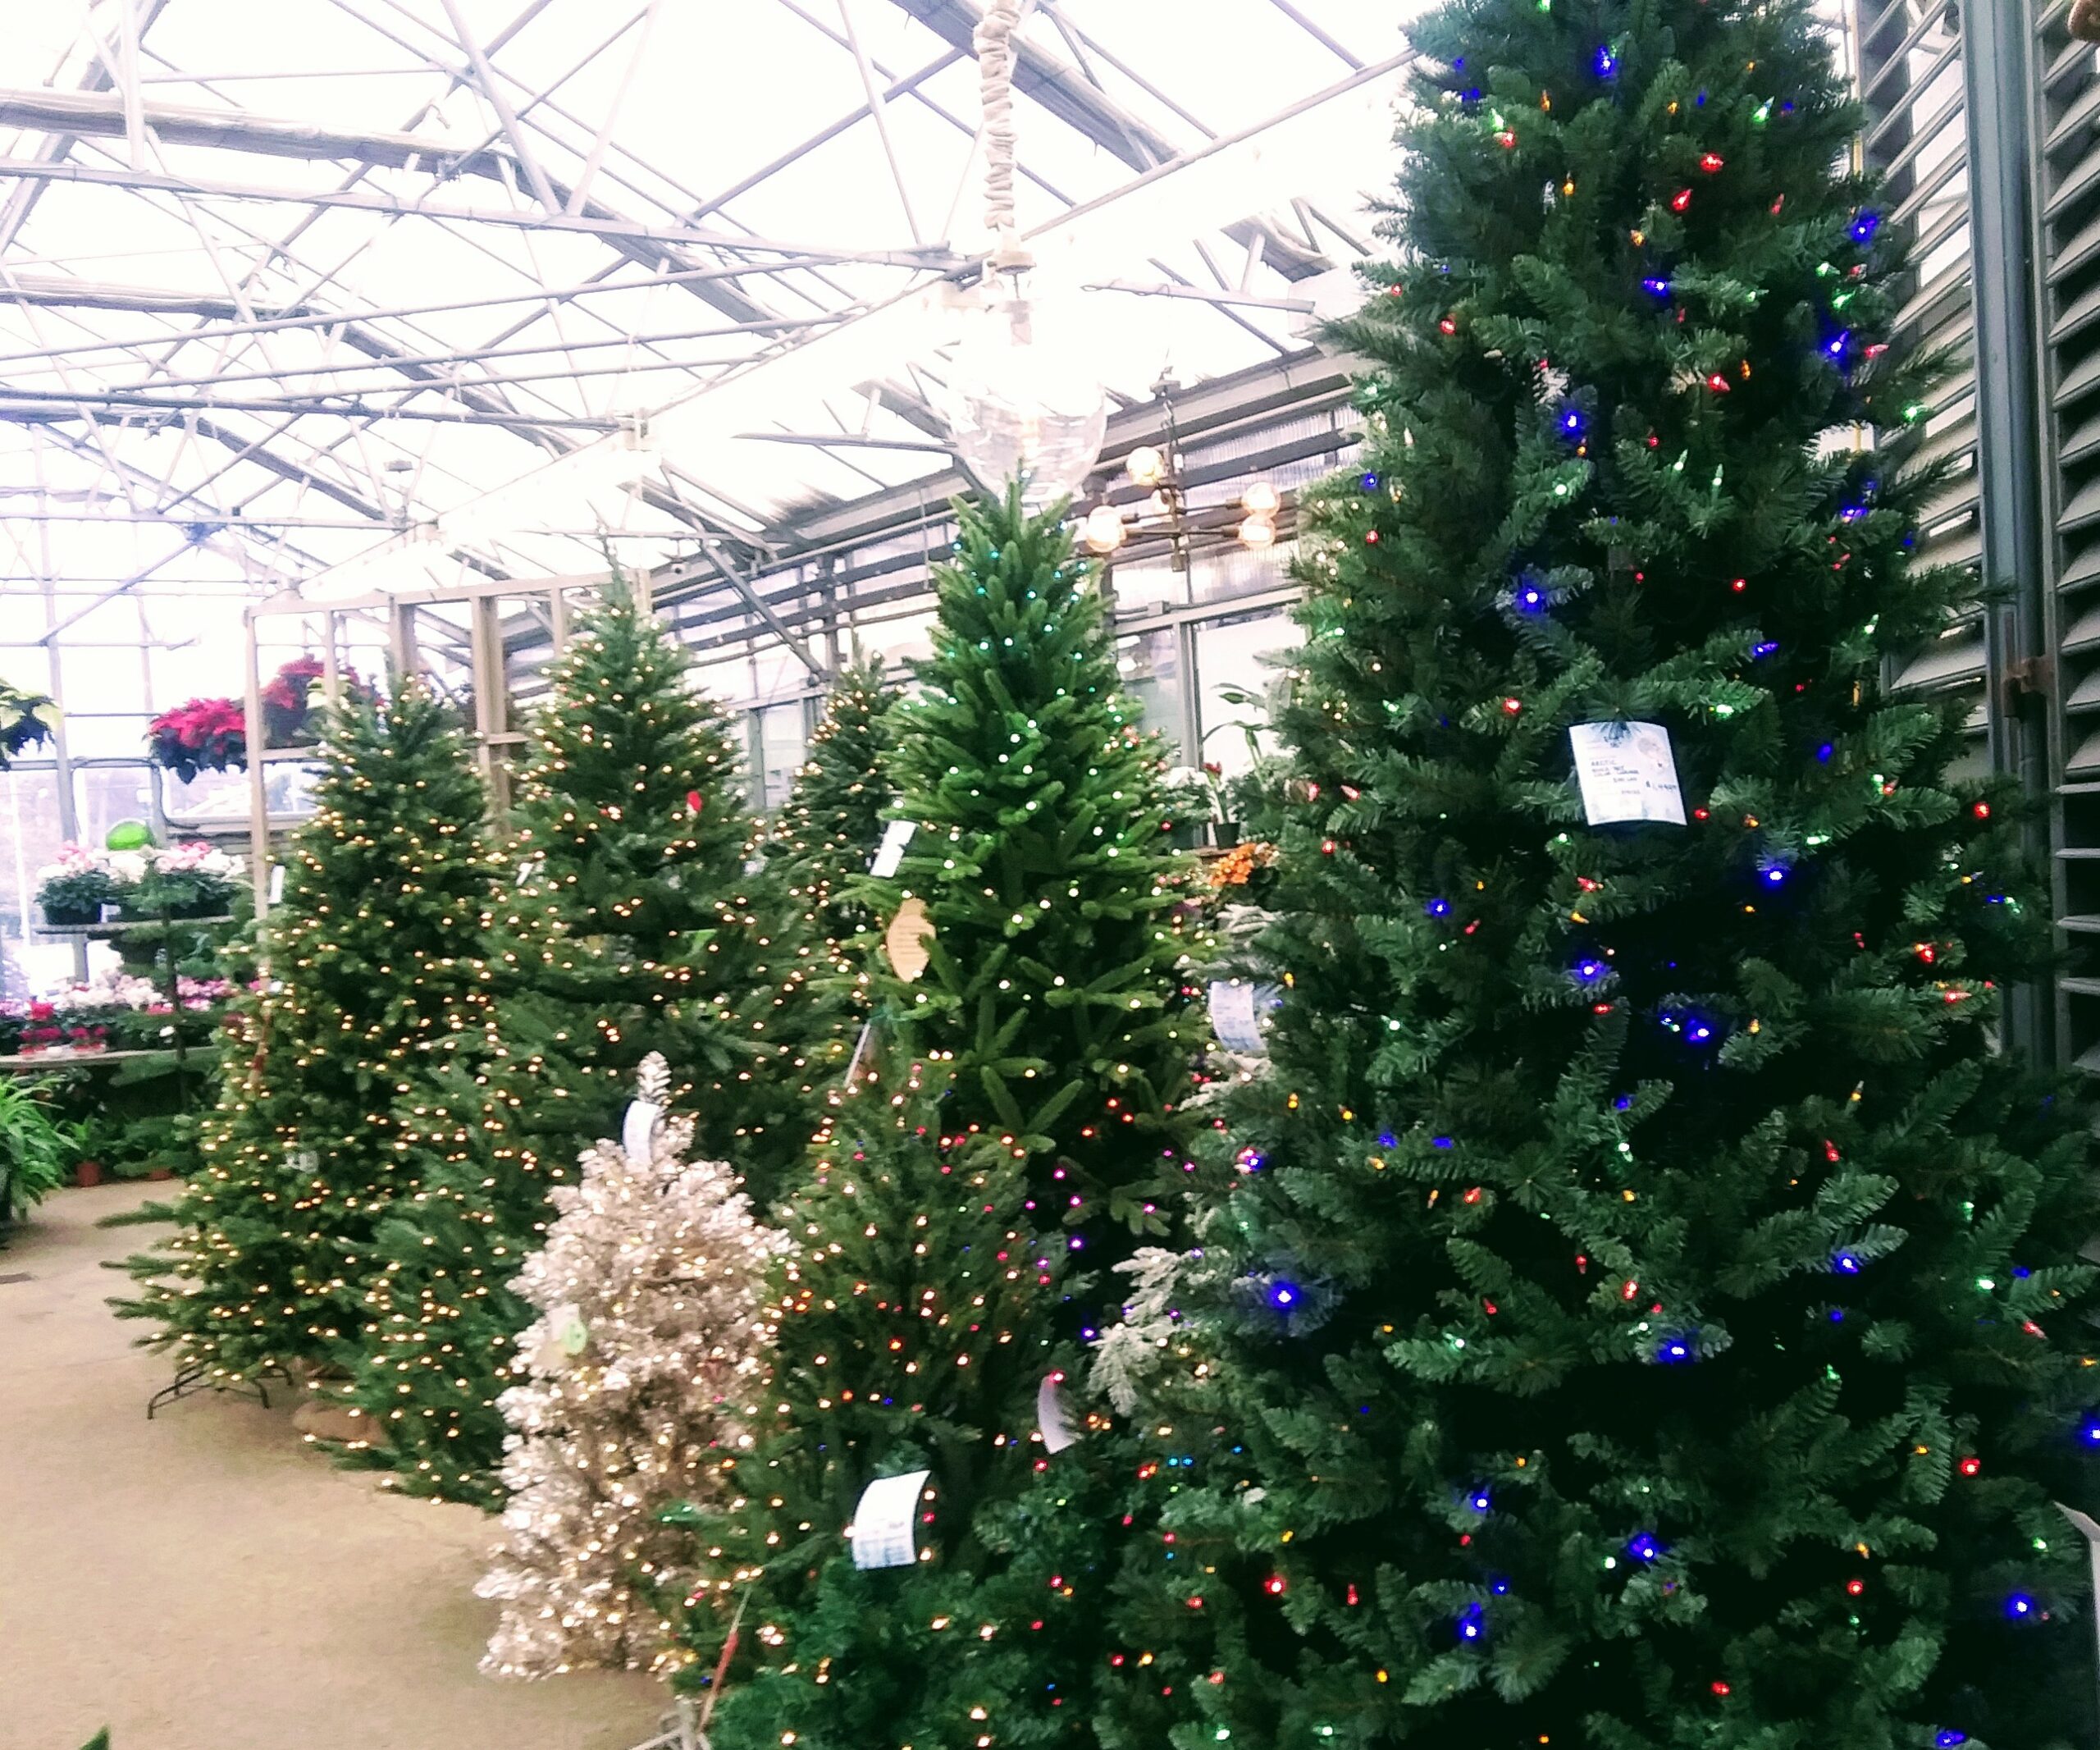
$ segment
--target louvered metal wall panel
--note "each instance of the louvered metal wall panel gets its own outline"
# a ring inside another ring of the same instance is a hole
[[[1887,178],[1891,217],[1913,240],[1913,282],[1901,312],[1901,325],[1932,347],[1953,351],[1957,365],[1935,397],[1926,425],[1924,454],[1952,464],[1954,475],[1920,519],[1919,552],[1924,562],[1977,567],[1982,557],[1977,458],[1978,428],[1965,89],[1961,38],[1947,0],[1861,0],[1852,21],[1851,54],[1868,122],[1861,141],[1864,161]],[[1897,667],[1893,679],[1901,688],[1968,700],[1972,749],[1963,763],[1979,772],[1988,766],[1985,711],[1987,642],[1979,618],[1960,620]]]
[[[2071,40],[2065,26],[2066,3],[2040,7],[2032,55],[2038,307],[2043,401],[2042,511],[2047,527],[2043,583],[2052,672],[2043,674],[2055,712],[2055,898],[2070,961],[2057,986],[2061,1054],[2088,1072],[2100,1074],[2100,61],[2093,45]]]

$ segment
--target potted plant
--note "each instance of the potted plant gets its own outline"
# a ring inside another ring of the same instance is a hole
[[[185,918],[210,916],[224,913],[231,903],[241,866],[239,860],[203,842],[190,842],[152,852],[144,875],[123,900],[126,916]]]
[[[153,719],[145,735],[151,761],[189,783],[202,770],[223,771],[244,768],[246,762],[246,729],[244,711],[231,698],[199,699],[192,700]]]
[[[1168,771],[1162,789],[1167,816],[1163,823],[1176,848],[1193,849],[1199,843],[1204,827],[1212,815],[1212,794],[1204,774],[1192,768],[1179,767]]]
[[[325,664],[315,656],[306,655],[285,662],[261,692],[267,746],[278,747],[308,745],[320,738],[312,723],[313,689],[325,674]],[[338,685],[345,699],[363,699],[368,696],[368,690],[354,670],[345,666],[338,670]]]
[[[68,843],[62,847],[58,860],[39,870],[38,899],[48,924],[54,926],[80,926],[98,922],[103,904],[118,898],[120,888],[104,856],[78,844]]]
[[[47,695],[32,693],[0,681],[0,771],[8,768],[11,760],[31,745],[45,741],[61,715],[52,699]]]
[[[57,1119],[35,1078],[25,1079],[0,1078],[0,1215],[20,1214],[65,1182],[67,1161],[78,1146],[77,1127]]]

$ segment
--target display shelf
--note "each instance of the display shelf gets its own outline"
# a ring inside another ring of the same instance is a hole
[[[158,1057],[173,1058],[178,1055],[171,1045],[155,1048],[129,1049],[64,1053],[0,1054],[0,1073],[26,1073],[100,1063],[129,1061]],[[181,1057],[190,1058],[216,1055],[218,1049],[216,1044],[201,1044],[188,1046]]]
[[[52,925],[43,922],[35,926],[38,934],[56,937],[94,939],[107,939],[138,931],[171,930],[178,926],[200,926],[235,922],[232,914],[216,914],[201,916],[185,916],[130,921],[107,921],[90,925]]]

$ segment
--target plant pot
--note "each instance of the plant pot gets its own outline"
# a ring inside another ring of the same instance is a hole
[[[42,907],[47,924],[55,927],[77,927],[93,925],[100,921],[102,908],[99,903],[90,905],[67,905],[45,903]]]
[[[75,1180],[77,1186],[83,1188],[96,1187],[103,1182],[104,1172],[102,1164],[97,1161],[83,1159],[76,1163],[75,1170]]]
[[[1170,842],[1174,848],[1186,850],[1195,848],[1199,842],[1200,827],[1197,822],[1176,822],[1171,826]]]
[[[148,1170],[144,1176],[147,1180],[153,1181],[164,1181],[172,1180],[176,1176],[172,1169],[164,1167],[156,1167]]]
[[[1211,825],[1212,842],[1216,848],[1221,849],[1232,849],[1242,842],[1242,829],[1239,823],[1234,821],[1215,821]]]

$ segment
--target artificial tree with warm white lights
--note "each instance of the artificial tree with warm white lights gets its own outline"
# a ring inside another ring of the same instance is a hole
[[[858,968],[850,945],[875,922],[866,906],[847,897],[850,878],[866,872],[884,833],[884,815],[896,797],[890,769],[897,743],[892,715],[899,695],[885,683],[883,660],[869,656],[842,668],[833,681],[823,721],[811,736],[806,761],[766,842],[769,862],[806,910],[810,926],[827,945],[833,971],[850,977]]]
[[[619,584],[578,621],[531,731],[531,759],[518,779],[514,882],[496,907],[491,939],[501,1055],[445,1090],[460,1111],[489,1103],[501,1122],[472,1131],[469,1147],[380,1234],[388,1264],[373,1284],[372,1332],[350,1391],[373,1429],[352,1462],[388,1469],[409,1491],[496,1506],[504,1428],[496,1400],[509,1382],[514,1339],[532,1314],[509,1283],[546,1231],[549,1194],[585,1147],[617,1131],[637,1066],[653,1052],[672,1064],[674,1098],[693,1112],[702,1153],[733,1160],[762,1203],[819,1122],[819,1082],[846,1049],[810,976],[822,969],[821,945],[778,880],[746,870],[754,825],[725,711],[691,687],[689,658],[661,621]]]
[[[472,1090],[497,1051],[484,929],[499,870],[486,829],[484,792],[448,711],[413,682],[382,704],[349,699],[330,723],[314,816],[290,844],[282,903],[272,910],[261,937],[269,980],[236,1005],[213,1111],[202,1122],[199,1167],[171,1207],[176,1234],[126,1266],[144,1286],[118,1311],[159,1323],[149,1342],[217,1381],[295,1365],[325,1368],[359,1349],[373,1315],[367,1295],[386,1267],[378,1231],[469,1149],[466,1132],[501,1121],[473,1092],[458,1109],[444,1090],[455,1081]]]
[[[1340,338],[1365,359],[1362,464],[1308,499],[1302,674],[1281,727],[1295,768],[1264,960],[1285,985],[1268,1072],[1231,1099],[1219,1202],[1185,1260],[1151,1259],[1121,1355],[1147,1355],[1159,1527],[1126,1572],[1118,1651],[1148,1661],[1151,1693],[1112,1696],[1105,1746],[1563,1745],[1591,1750],[2067,1746],[2089,1731],[2091,1631],[2083,1543],[2053,1504],[2094,1505],[2090,1149],[2084,1101],[1993,1051],[2006,981],[2034,971],[2047,903],[2007,825],[2005,788],[1956,775],[1963,708],[1888,692],[1888,659],[1938,632],[1972,580],[1915,564],[1912,535],[1936,481],[1917,444],[1932,367],[1895,338],[1906,264],[1874,185],[1842,174],[1858,120],[1810,0],[1460,0],[1422,21],[1388,265]],[[1669,731],[1684,820],[1593,825],[1573,772],[1572,729],[1632,721]]]
[[[725,1163],[688,1158],[696,1124],[687,1114],[638,1126],[632,1154],[622,1142],[601,1141],[584,1154],[578,1183],[555,1187],[546,1242],[516,1276],[514,1292],[533,1310],[500,1405],[514,1436],[502,1463],[504,1540],[478,1591],[502,1606],[484,1668],[494,1675],[541,1677],[586,1666],[674,1669],[681,1661],[672,1633],[686,1583],[690,1538],[660,1515],[726,1506],[738,1485],[737,1463],[752,1443],[754,1396],[770,1338],[767,1275],[783,1238],[758,1222]],[[637,1077],[640,1099],[663,1109],[673,1081],[663,1058],[651,1056]]]

